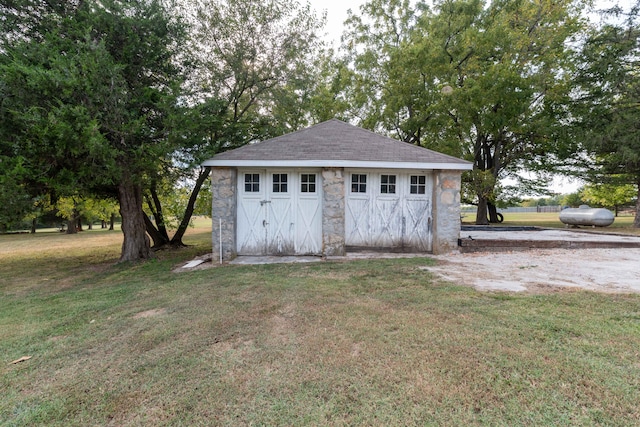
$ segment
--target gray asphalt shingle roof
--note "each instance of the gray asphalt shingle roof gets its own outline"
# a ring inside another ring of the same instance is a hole
[[[281,162],[299,162],[303,164],[312,161],[316,163],[326,161],[326,166],[331,166],[339,162],[397,163],[414,164],[420,163],[446,165],[453,169],[471,169],[471,163],[457,158],[380,135],[336,119],[332,119],[308,128],[261,142],[244,146],[236,149],[218,154],[203,164],[209,166],[229,166],[235,163],[242,165],[248,162],[262,161],[266,163]]]

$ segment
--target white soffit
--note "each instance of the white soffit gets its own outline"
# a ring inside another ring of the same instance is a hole
[[[439,170],[472,170],[474,164],[470,163],[432,163],[410,162],[390,162],[368,161],[336,160],[303,160],[299,161],[289,160],[219,160],[211,159],[204,162],[202,166],[217,167],[234,167],[257,168],[301,168],[312,167],[316,168],[327,167],[354,168],[387,169],[416,169]]]

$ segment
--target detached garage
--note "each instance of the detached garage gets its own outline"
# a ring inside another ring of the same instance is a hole
[[[350,250],[375,250],[443,253],[457,248],[460,226],[460,179],[462,171],[472,169],[472,163],[379,135],[334,119],[303,130],[219,154],[203,164],[212,167],[213,211],[213,244],[215,254],[222,249],[224,259],[231,259],[238,255],[343,255]]]

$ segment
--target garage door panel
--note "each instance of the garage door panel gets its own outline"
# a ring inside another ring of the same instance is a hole
[[[319,197],[309,197],[299,198],[296,213],[296,247],[295,249],[297,254],[317,254],[321,253],[322,241],[322,223]]]
[[[374,214],[372,218],[372,242],[374,246],[389,247],[402,246],[403,226],[403,214],[401,198],[389,199],[388,198],[382,199],[378,198],[374,203]]]
[[[266,253],[277,255],[295,254],[292,229],[294,225],[292,218],[292,205],[290,197],[272,197],[268,204],[269,208],[268,221],[267,225],[268,229],[267,237],[268,243]]]
[[[370,201],[368,197],[350,197],[346,205],[345,222],[346,237],[345,240],[347,245],[356,246],[367,246],[371,245],[371,233],[372,227],[371,222]]]
[[[405,220],[406,224],[405,237],[405,245],[412,248],[423,251],[430,251],[432,248],[432,230],[431,207],[431,200],[427,199],[407,199],[405,203]]]
[[[237,212],[237,229],[238,253],[245,255],[259,255],[263,254],[266,235],[266,231],[263,224],[263,220],[265,215],[263,204],[261,202],[264,198],[264,173],[254,170],[239,173],[238,184],[238,194],[240,194]],[[252,184],[245,183],[245,174],[250,175]],[[258,183],[254,182],[256,174],[258,177]]]

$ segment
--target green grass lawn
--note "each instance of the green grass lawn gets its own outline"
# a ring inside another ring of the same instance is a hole
[[[419,267],[434,263],[429,258],[243,266],[230,265],[185,273],[172,273],[172,267],[210,250],[207,222],[187,234],[188,249],[160,252],[155,260],[141,264],[116,265],[121,239],[120,232],[93,231],[74,236],[55,234],[0,236],[0,425],[16,426],[165,425],[581,425],[640,425],[640,296],[563,291],[546,294],[483,293],[438,280]],[[33,356],[25,362],[9,364],[22,356]]]

